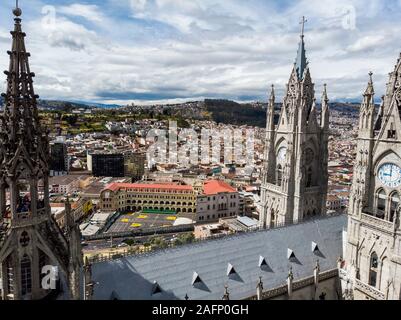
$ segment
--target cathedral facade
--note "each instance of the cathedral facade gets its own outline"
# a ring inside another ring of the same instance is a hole
[[[345,294],[352,299],[401,300],[401,231],[400,222],[401,204],[400,200],[401,190],[401,57],[390,75],[386,93],[377,116],[375,110],[373,81],[371,72],[369,82],[363,97],[360,113],[358,142],[352,189],[350,199],[347,237],[345,259],[343,267],[346,272],[344,279]]]
[[[23,300],[53,298],[80,299],[82,258],[80,230],[73,220],[67,198],[66,211],[67,228],[63,231],[59,228],[51,214],[49,199],[49,143],[47,133],[40,123],[37,105],[38,96],[34,94],[33,83],[34,73],[30,71],[28,59],[30,55],[25,48],[25,35],[21,27],[21,9],[17,7],[13,12],[15,16],[15,27],[12,33],[12,48],[8,53],[10,57],[9,70],[5,72],[7,79],[7,92],[2,95],[4,99],[4,111],[0,118],[0,284],[0,300]]]
[[[262,178],[261,196],[262,208],[260,215],[260,228],[268,228],[298,222],[312,217],[325,215],[328,183],[328,158],[329,102],[325,85],[322,100],[322,111],[317,111],[314,87],[306,57],[304,36],[302,32],[296,61],[288,83],[278,122],[275,122],[275,95],[273,87],[271,94],[267,112],[267,122],[264,159],[265,160]]]

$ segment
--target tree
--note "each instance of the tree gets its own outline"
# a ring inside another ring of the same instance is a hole
[[[65,120],[70,126],[74,126],[77,123],[78,117],[77,115],[69,115],[67,116],[66,116],[62,119]]]
[[[187,233],[181,234],[175,239],[174,244],[175,245],[182,245],[194,242],[195,238],[193,233],[191,232],[192,233]]]
[[[166,248],[169,246],[163,237],[155,237],[150,240],[151,245],[155,248],[162,248],[160,249]]]

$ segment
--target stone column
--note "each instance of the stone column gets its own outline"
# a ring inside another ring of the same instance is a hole
[[[36,217],[37,216],[38,200],[38,187],[37,180],[35,176],[32,176],[30,180],[30,187],[31,205],[31,213],[32,217]]]
[[[18,200],[18,196],[19,196],[17,188],[17,182],[12,178],[14,177],[10,177],[9,181],[10,199],[10,207],[12,215],[11,219],[12,218],[14,220],[18,220],[17,208]]]

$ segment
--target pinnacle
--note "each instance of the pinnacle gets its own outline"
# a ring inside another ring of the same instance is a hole
[[[372,75],[373,77],[373,72],[369,72],[369,80],[367,88],[365,92],[365,95],[370,95],[370,96],[374,95],[374,91],[373,80]]]

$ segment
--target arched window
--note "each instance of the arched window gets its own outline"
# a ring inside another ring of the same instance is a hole
[[[276,184],[279,186],[283,185],[282,184],[282,180],[283,170],[281,165],[279,165],[277,166],[276,175]]]
[[[272,208],[271,213],[271,226],[274,226],[275,224],[275,212]]]
[[[31,293],[32,288],[32,284],[31,279],[32,279],[31,274],[31,263],[30,258],[26,255],[24,255],[21,261],[21,293],[23,296],[27,294]]]
[[[386,194],[384,190],[382,188],[377,194],[377,211],[376,213],[377,217],[382,218],[386,217],[385,216],[386,206]]]
[[[14,268],[13,257],[11,253],[7,258],[5,263],[7,275],[7,290],[9,294],[14,294],[14,290],[15,270]]]
[[[370,118],[368,114],[366,114],[365,117],[365,128],[369,128],[369,118]]]
[[[395,217],[397,208],[399,206],[400,202],[400,198],[398,193],[395,193],[391,195],[390,200],[390,210],[389,221],[394,222]]]
[[[369,279],[369,285],[373,287],[376,287],[377,283],[377,278],[378,268],[379,262],[377,254],[375,253],[376,252],[372,253],[370,260]]]
[[[312,169],[310,166],[307,170],[306,175],[306,187],[308,188],[312,187]]]

